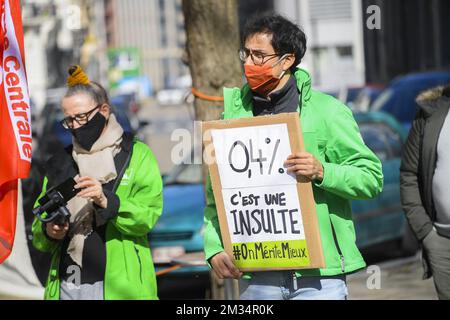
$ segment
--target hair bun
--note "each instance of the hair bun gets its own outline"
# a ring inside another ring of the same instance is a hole
[[[67,84],[69,87],[73,87],[80,84],[86,85],[90,84],[90,81],[88,77],[79,65],[72,65],[68,70],[69,75],[67,79]]]

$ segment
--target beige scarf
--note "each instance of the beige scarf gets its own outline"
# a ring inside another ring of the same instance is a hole
[[[122,141],[123,130],[113,114],[111,114],[105,130],[99,138],[94,144],[90,151],[83,149],[73,138],[73,148],[72,157],[77,164],[79,169],[79,176],[88,176],[97,179],[101,184],[105,184],[117,177],[114,158],[120,151],[120,145]],[[79,197],[75,197],[69,201],[67,206],[71,214],[70,221],[69,236],[70,240],[67,251],[73,261],[82,267],[82,256],[84,245],[84,240],[92,233],[93,227],[93,217],[96,213],[92,201]],[[96,215],[97,226],[104,224],[99,215]]]

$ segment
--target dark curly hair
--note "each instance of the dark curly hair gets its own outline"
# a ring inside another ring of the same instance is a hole
[[[306,52],[306,36],[300,27],[279,14],[269,13],[264,14],[256,14],[245,24],[242,38],[243,44],[250,37],[256,34],[260,34],[261,33],[271,35],[272,37],[271,43],[276,53],[281,56],[285,54],[292,53],[295,55],[295,61],[290,70],[294,73],[296,68],[300,63]]]

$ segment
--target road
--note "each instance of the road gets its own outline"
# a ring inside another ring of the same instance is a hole
[[[368,268],[347,277],[347,281],[349,293],[349,300],[436,300],[437,298],[432,279],[422,280],[423,271],[420,252],[411,257],[401,257],[391,248],[390,244],[386,244],[374,249],[368,253],[364,253]],[[374,279],[378,274],[380,275],[379,282]]]

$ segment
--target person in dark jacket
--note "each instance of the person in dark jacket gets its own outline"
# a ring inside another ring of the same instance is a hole
[[[439,299],[450,299],[450,178],[450,115],[449,111],[450,105],[450,84],[445,87],[434,88],[419,95],[417,99],[420,109],[413,124],[403,151],[401,169],[401,196],[403,208],[409,223],[413,231],[423,248],[424,279],[433,277],[435,286]]]

